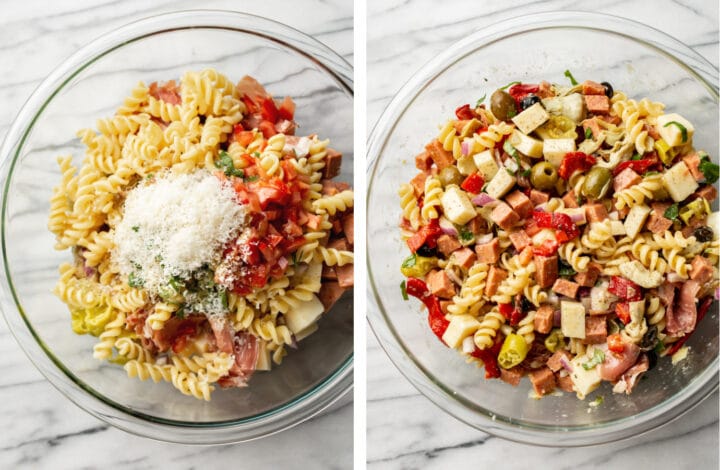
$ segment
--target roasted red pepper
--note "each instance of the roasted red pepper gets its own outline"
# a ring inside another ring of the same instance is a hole
[[[620,302],[616,304],[615,311],[616,315],[623,324],[627,325],[631,320],[629,308],[629,302]]]
[[[539,90],[539,85],[535,84],[516,84],[509,88],[507,92],[511,96],[512,96],[516,103],[516,107],[520,110],[520,101],[526,96],[531,93],[537,93]]]
[[[607,337],[607,341],[608,349],[613,352],[620,353],[624,353],[624,345],[620,334],[612,334]]]
[[[442,312],[438,298],[431,294],[425,282],[417,278],[409,277],[406,283],[406,290],[407,294],[417,298],[424,303],[428,310],[428,322],[431,329],[436,336],[442,341],[442,337],[448,327],[449,323]]]
[[[697,316],[696,325],[701,321],[709,310],[713,302],[714,298],[709,296],[704,299],[701,303],[699,307]],[[683,345],[689,338],[695,330],[695,329],[689,333],[688,333],[680,339],[674,343],[672,345],[668,351],[667,355],[671,356],[680,349]]]
[[[486,379],[499,378],[501,375],[500,369],[497,362],[497,358],[504,340],[503,334],[498,333],[495,338],[493,346],[487,349],[480,349],[476,347],[474,351],[471,355],[476,358],[482,360],[486,371],[485,376]]]
[[[437,239],[442,233],[437,221],[437,219],[433,219],[426,225],[421,227],[420,230],[407,240],[407,244],[413,254],[425,244],[429,248],[435,248],[437,244]]]
[[[635,283],[629,280],[619,276],[612,276],[608,287],[608,291],[625,301],[640,301],[643,297],[641,288]]]
[[[475,115],[471,108],[469,104],[464,105],[459,107],[455,110],[456,117],[460,120],[469,120],[474,119]]]
[[[534,210],[532,216],[537,226],[541,228],[552,228],[556,230],[556,238],[560,244],[573,239],[579,235],[580,231],[577,226],[567,214],[555,212],[556,213],[551,213]]]
[[[655,170],[662,170],[662,164],[656,155],[652,157],[639,160],[633,160],[622,162],[616,166],[613,172],[613,176],[616,176],[627,168],[630,168],[637,173],[641,175],[648,171]]]
[[[501,314],[508,319],[509,324],[513,326],[517,325],[527,314],[523,312],[518,307],[512,304],[499,304],[498,307]]]
[[[547,239],[538,247],[533,247],[533,255],[538,256],[543,256],[547,257],[555,255],[557,252],[559,245],[557,241],[551,239]]]
[[[568,180],[577,170],[584,172],[590,169],[596,162],[596,158],[581,152],[568,152],[563,159],[557,174],[563,179]]]
[[[478,173],[473,173],[466,178],[461,184],[461,188],[473,194],[479,194],[484,186],[485,182],[482,176]]]

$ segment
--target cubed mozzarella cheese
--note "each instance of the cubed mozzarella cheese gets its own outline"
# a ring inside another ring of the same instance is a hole
[[[674,113],[660,115],[657,120],[656,130],[665,142],[672,147],[679,146],[691,141],[694,133],[694,127],[690,122],[678,114]],[[686,129],[686,139],[683,140],[682,130],[678,125],[670,124],[675,121]]]
[[[451,348],[455,348],[459,347],[463,340],[476,332],[480,325],[479,321],[474,317],[470,315],[453,315],[447,328],[441,339]]]
[[[541,230],[535,234],[532,238],[532,242],[534,246],[541,246],[547,241],[557,242],[557,240],[554,229],[546,229]]]
[[[582,225],[587,223],[586,213],[583,207],[577,208],[565,208],[557,210],[557,212],[566,214],[572,218],[573,222],[577,225]]]
[[[490,181],[497,173],[499,168],[494,158],[493,154],[493,150],[486,150],[481,152],[474,155],[474,163],[478,170],[483,176],[486,181]]]
[[[497,172],[486,188],[486,191],[492,198],[499,199],[509,192],[516,183],[516,178],[503,168]]]
[[[542,103],[548,112],[553,115],[561,115],[569,118],[579,125],[585,116],[585,103],[582,95],[578,93],[574,93],[563,97],[554,97],[543,99]]]
[[[513,147],[523,154],[533,158],[539,158],[543,156],[543,142],[539,140],[524,134],[516,129],[514,129],[508,140]]]
[[[631,280],[642,287],[647,288],[652,288],[660,286],[664,280],[663,274],[656,271],[651,271],[646,268],[637,260],[633,260],[619,265],[619,270],[624,277]]]
[[[561,329],[564,336],[572,338],[585,339],[585,309],[582,303],[570,301],[561,301]]]
[[[477,168],[475,164],[472,156],[462,156],[456,160],[456,164],[459,171],[462,175],[469,175],[476,172]]]
[[[561,139],[545,139],[543,142],[543,151],[544,159],[557,168],[559,168],[566,153],[576,151],[576,144],[574,139],[563,138]]]
[[[300,303],[296,308],[292,309],[285,314],[286,326],[294,333],[299,333],[307,328],[317,321],[324,311],[324,307],[316,295],[312,295],[309,301]]]
[[[625,219],[624,226],[626,234],[631,238],[635,238],[642,228],[651,210],[648,206],[639,204],[632,207]]]
[[[447,187],[441,198],[441,202],[445,217],[455,224],[464,225],[476,216],[475,208],[469,199],[466,193],[457,186],[452,185]]]
[[[625,235],[627,234],[624,223],[622,221],[616,220],[612,220],[611,223],[611,229],[613,236],[620,236]]]
[[[549,115],[541,103],[536,103],[529,107],[516,116],[512,118],[513,123],[525,134],[529,134],[549,119]]]
[[[570,361],[572,367],[572,371],[570,374],[574,389],[578,398],[584,400],[587,395],[596,389],[597,389],[601,381],[598,367],[594,367],[589,370],[585,370],[583,366],[589,359],[585,356],[578,356]]]
[[[686,164],[682,160],[663,173],[662,178],[663,184],[674,201],[679,202],[683,201],[699,187],[698,183],[692,175]]]

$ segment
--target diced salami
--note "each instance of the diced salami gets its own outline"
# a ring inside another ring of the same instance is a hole
[[[499,260],[500,254],[500,248],[498,239],[494,238],[493,240],[487,243],[481,244],[477,244],[475,248],[476,253],[478,261],[482,263],[491,264],[495,263]]]
[[[585,320],[585,326],[586,330],[585,335],[584,344],[597,344],[604,343],[607,338],[607,324],[605,315],[596,315],[592,316],[587,316]]]
[[[437,245],[438,249],[445,257],[449,257],[451,253],[461,248],[462,246],[456,238],[451,236],[447,234],[444,234],[437,238]]]
[[[453,297],[456,293],[455,285],[452,282],[445,271],[440,269],[436,269],[428,272],[426,279],[426,283],[430,293],[440,298],[449,299]]]
[[[577,283],[560,278],[558,278],[554,283],[552,289],[556,293],[572,298],[576,297],[579,286]]]
[[[323,177],[326,179],[331,179],[337,176],[340,172],[341,165],[342,161],[342,154],[336,150],[328,147],[326,154],[325,162],[325,166],[323,172]]]
[[[537,309],[534,319],[534,327],[537,332],[543,334],[547,334],[551,331],[553,326],[554,310],[552,306],[548,305],[542,305]]]
[[[507,278],[508,274],[505,270],[497,267],[493,265],[490,267],[487,278],[485,292],[486,296],[490,297],[496,294],[499,286],[503,281]]]
[[[501,374],[500,379],[505,382],[513,386],[517,386],[520,382],[524,374],[524,370],[517,366],[510,369],[501,368],[500,371]]]
[[[509,230],[511,228],[520,220],[520,216],[508,204],[501,202],[495,206],[495,207],[491,213],[490,218],[492,221],[505,230]]]
[[[527,217],[530,213],[534,207],[530,199],[522,192],[517,189],[506,196],[505,200],[516,213],[523,219]]]
[[[536,283],[542,288],[547,288],[553,285],[558,277],[558,255],[548,256],[535,255],[534,260],[536,267]]]
[[[426,145],[426,149],[429,154],[437,167],[441,170],[447,167],[454,165],[454,159],[452,153],[445,150],[440,142],[437,139]]]
[[[586,106],[588,111],[595,114],[605,114],[609,113],[610,107],[610,102],[608,97],[604,95],[585,95],[584,98]]]
[[[613,182],[613,188],[615,192],[618,192],[640,183],[642,180],[641,176],[636,173],[635,171],[628,167],[621,171],[618,175],[614,177]]]
[[[551,392],[555,389],[556,386],[554,374],[548,367],[543,367],[543,368],[530,372],[529,377],[535,393],[541,396]]]

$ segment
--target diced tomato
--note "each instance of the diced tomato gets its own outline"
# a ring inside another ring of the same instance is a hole
[[[439,227],[437,219],[431,219],[430,223],[420,228],[421,229],[406,241],[412,253],[414,253],[424,245],[426,245],[430,248],[435,248],[437,242],[437,238],[442,234],[442,230]]]
[[[285,253],[293,252],[306,243],[305,237],[298,237],[294,238],[284,239],[281,246]]]
[[[556,255],[559,245],[557,241],[551,239],[547,239],[538,247],[533,247],[533,255],[544,256],[546,257]]]
[[[619,276],[612,276],[608,287],[608,291],[625,301],[640,301],[643,297],[641,288],[635,283],[629,280]]]
[[[556,229],[556,238],[561,244],[573,239],[579,235],[580,231],[577,226],[567,214],[559,213],[557,212],[551,213],[535,210],[531,216],[539,228],[551,228]]]
[[[268,139],[273,136],[277,133],[274,126],[274,123],[267,120],[263,120],[258,126],[258,130],[262,133],[265,139]]]
[[[286,204],[289,199],[290,193],[286,185],[279,178],[275,178],[269,181],[259,181],[261,182],[251,184],[250,191],[257,195],[262,210],[264,210],[271,204],[276,204],[282,206]]]
[[[274,101],[271,97],[269,97],[264,99],[261,105],[261,110],[260,110],[262,118],[274,124],[278,119],[278,110]]]
[[[460,120],[470,120],[474,118],[475,116],[472,110],[471,109],[469,104],[465,104],[465,105],[458,107],[455,111],[456,116]]]
[[[531,93],[537,93],[539,90],[539,85],[535,84],[516,84],[509,88],[507,92],[515,100],[517,109],[520,109],[520,101],[526,96]]]
[[[577,170],[584,172],[590,169],[596,162],[596,158],[590,155],[588,155],[582,152],[568,152],[563,159],[558,172],[559,176],[567,181]]]
[[[278,115],[280,119],[291,121],[294,119],[295,108],[295,104],[292,99],[288,96],[286,96],[278,109]]]
[[[485,182],[483,178],[480,174],[476,172],[468,176],[461,184],[461,188],[473,194],[479,194],[484,186]]]
[[[622,323],[627,325],[631,320],[629,308],[629,302],[620,302],[616,304],[615,313]]]
[[[612,334],[607,337],[607,341],[608,349],[613,352],[620,353],[624,352],[624,345],[620,334]]]
[[[502,334],[498,333],[495,338],[492,346],[487,349],[480,349],[476,347],[471,356],[478,358],[483,362],[486,371],[485,376],[486,379],[499,378],[501,374],[497,361],[498,356],[504,340]]]
[[[242,99],[246,106],[247,110],[247,114],[251,114],[256,113],[260,110],[256,102],[251,98],[247,95],[243,95]]]
[[[613,176],[616,176],[627,168],[630,168],[637,173],[641,175],[648,171],[652,170],[661,171],[662,169],[662,163],[659,159],[656,154],[650,157],[639,160],[632,160],[619,163],[613,170]]]
[[[240,146],[246,147],[253,141],[254,137],[254,131],[247,131],[243,130],[242,125],[238,124],[235,129],[234,134],[235,140]],[[239,131],[237,126],[239,126]]]
[[[701,303],[698,309],[696,325],[701,321],[709,310],[714,300],[712,296],[707,296]],[[689,333],[688,333],[673,344],[668,351],[667,355],[671,356],[681,348],[695,330],[695,329]]]
[[[417,298],[424,303],[428,310],[428,322],[431,329],[436,336],[441,340],[449,324],[441,310],[438,298],[430,293],[428,288],[425,282],[417,278],[409,277],[406,283],[406,290],[407,294]]]

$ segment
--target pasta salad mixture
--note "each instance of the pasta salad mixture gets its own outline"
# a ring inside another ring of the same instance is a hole
[[[295,105],[292,99],[276,100],[255,80],[247,75],[236,84],[213,69],[185,73],[179,82],[139,84],[113,117],[97,120],[97,132],[87,128],[77,133],[87,150],[78,171],[68,155],[58,159],[63,178],[52,194],[49,224],[59,250],[72,249],[74,262],[62,264],[55,293],[70,309],[74,333],[98,336],[93,357],[123,364],[128,376],[169,382],[181,392],[207,401],[216,384],[222,387],[244,387],[255,370],[268,370],[301,340],[317,330],[317,321],[353,283],[353,191],[347,183],[330,181],[339,174],[342,156],[316,135],[296,136]]]
[[[426,305],[430,329],[444,344],[485,368],[485,378],[497,378],[516,386],[527,375],[537,397],[563,389],[583,399],[604,381],[611,382],[615,393],[631,393],[644,372],[654,367],[659,356],[670,355],[674,363],[688,355],[685,343],[709,309],[718,288],[719,214],[709,206],[717,197],[718,168],[704,151],[693,148],[693,124],[677,113],[665,113],[663,104],[645,99],[635,101],[605,82],[585,81],[579,85],[568,71],[572,85],[512,83],[492,94],[489,104],[463,105],[416,158],[417,176],[399,188],[403,216],[399,227],[411,253],[402,263],[402,295],[417,297]]]

